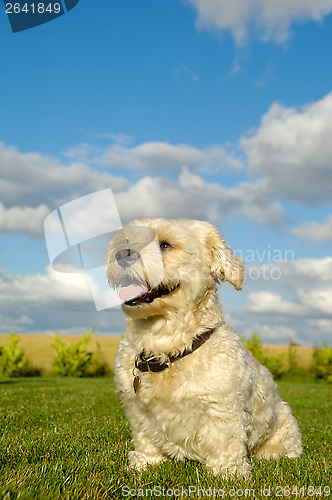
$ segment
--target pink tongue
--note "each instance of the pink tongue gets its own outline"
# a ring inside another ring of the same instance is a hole
[[[144,294],[148,292],[148,289],[146,285],[146,284],[141,283],[143,284],[132,284],[128,286],[120,288],[119,295],[120,299],[126,302]]]

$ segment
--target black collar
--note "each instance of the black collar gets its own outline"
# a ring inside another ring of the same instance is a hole
[[[193,342],[190,348],[185,349],[184,352],[176,355],[168,355],[168,358],[166,362],[162,362],[156,357],[152,353],[147,356],[144,350],[140,354],[136,356],[135,363],[135,368],[143,372],[160,372],[168,368],[173,362],[183,358],[196,350],[206,342],[210,337],[217,327],[215,327],[206,331],[202,334],[197,337]]]

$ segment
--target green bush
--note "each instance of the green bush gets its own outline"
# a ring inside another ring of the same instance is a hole
[[[323,348],[315,348],[313,355],[315,361],[312,367],[313,374],[316,378],[325,380],[329,383],[332,383],[332,348],[328,348],[326,344],[322,343]]]
[[[54,366],[54,374],[63,377],[86,377],[103,376],[108,373],[108,368],[104,363],[100,362],[95,354],[85,349],[91,338],[93,332],[91,329],[89,332],[85,332],[81,340],[77,344],[73,345],[69,342],[65,343],[61,342],[57,334],[52,336],[54,341],[52,347],[56,350],[56,354]]]
[[[19,340],[19,336],[11,333],[7,342],[4,346],[0,347],[0,377],[9,377],[32,376],[39,376],[41,371],[31,366],[29,362],[26,358],[23,350],[18,344]]]
[[[302,372],[301,367],[300,369],[294,350],[295,346],[297,345],[291,342],[289,345],[288,352],[288,364],[289,366],[288,370],[293,374],[303,373]]]
[[[280,353],[277,357],[273,357],[266,355],[263,351],[260,339],[257,332],[253,332],[251,339],[243,338],[243,342],[245,346],[255,357],[260,363],[267,367],[272,374],[275,379],[280,378],[285,372],[283,366],[284,354]]]

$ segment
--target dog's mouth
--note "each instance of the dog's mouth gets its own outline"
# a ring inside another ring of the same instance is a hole
[[[153,289],[150,288],[147,283],[134,279],[132,279],[129,284],[128,282],[123,283],[119,292],[119,297],[123,300],[125,305],[131,306],[135,306],[141,304],[148,303],[152,303],[155,299],[169,294],[176,290],[181,285],[178,283],[171,286],[166,286],[160,285]]]

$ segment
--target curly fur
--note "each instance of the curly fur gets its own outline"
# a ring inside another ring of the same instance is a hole
[[[166,242],[171,246],[161,250],[161,260],[159,249],[155,244],[140,247],[140,263],[136,262],[126,268],[121,267],[114,256],[118,248],[131,244],[122,234],[109,243],[106,258],[106,272],[111,285],[118,287],[124,274],[146,279],[145,264],[151,267],[147,276],[157,276],[163,287],[171,289],[178,285],[174,291],[152,301],[134,305],[122,304],[128,323],[127,332],[121,341],[115,364],[117,387],[132,429],[134,451],[129,452],[129,466],[139,468],[169,459],[181,460],[188,459],[202,462],[215,474],[238,474],[247,476],[252,468],[250,457],[275,458],[282,456],[295,458],[301,456],[302,450],[300,430],[290,408],[280,397],[271,375],[244,347],[239,337],[223,320],[223,313],[216,294],[216,286],[222,281],[228,281],[237,289],[241,289],[244,272],[243,261],[234,255],[218,231],[207,222],[183,220],[147,219],[133,222],[132,227],[146,227],[154,229],[158,243]],[[160,373],[140,372],[135,368],[134,373],[140,377],[140,387],[136,394],[133,388],[135,357],[144,350],[165,361],[169,355],[181,353],[190,348],[195,338],[210,328],[216,328],[210,338],[194,352],[172,363],[170,367]]]

